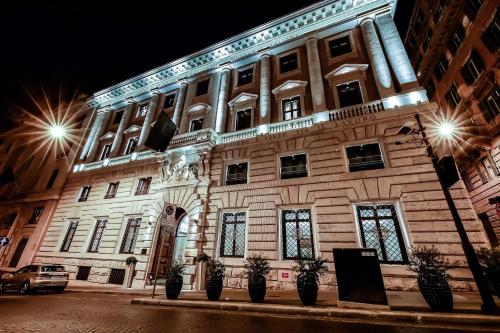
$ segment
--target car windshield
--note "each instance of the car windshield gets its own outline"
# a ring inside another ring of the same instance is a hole
[[[43,272],[63,272],[65,271],[63,266],[43,266],[41,270]]]

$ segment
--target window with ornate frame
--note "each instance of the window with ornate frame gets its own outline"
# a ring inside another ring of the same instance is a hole
[[[72,240],[76,231],[79,221],[78,219],[73,219],[75,220],[70,220],[67,231],[62,243],[60,250],[60,252],[68,252],[72,242]]]
[[[484,63],[479,54],[475,49],[472,49],[469,57],[460,71],[464,80],[468,85],[472,85],[479,77],[484,70]]]
[[[125,156],[126,155],[132,154],[136,150],[138,143],[139,138],[137,137],[133,137],[129,139],[127,145],[125,152]]]
[[[143,218],[129,218],[127,224],[125,231],[120,249],[120,253],[126,253],[130,254],[134,252],[135,246],[139,232],[141,223]]]
[[[219,253],[221,257],[226,257],[243,258],[245,254],[245,240],[246,218],[246,214],[243,212],[237,212],[235,213],[222,213],[222,219],[220,248]]]
[[[87,252],[92,253],[97,253],[99,250],[100,245],[104,231],[106,227],[107,221],[107,219],[97,219],[96,224],[90,241]]]
[[[111,144],[106,144],[103,146],[99,160],[103,160],[109,157],[110,152],[111,150],[112,144],[110,143]]]
[[[37,224],[44,210],[44,207],[35,207],[29,220],[28,219],[28,224]]]
[[[283,253],[282,254],[284,260],[293,260],[314,259],[314,242],[311,211],[310,209],[281,209],[281,216],[282,248]]]
[[[81,188],[80,194],[78,198],[78,202],[83,202],[87,201],[88,197],[92,187],[90,186],[86,186]]]
[[[137,187],[135,193],[136,197],[138,195],[145,195],[149,193],[150,184],[151,184],[152,177],[144,177],[146,178],[141,178],[139,179]]]
[[[287,155],[280,157],[280,179],[289,179],[294,178],[307,177],[308,175],[307,158],[307,154],[303,153],[299,154]]]
[[[348,162],[348,166],[349,172],[354,172],[359,171],[381,169],[385,168],[385,165],[382,150],[379,142],[369,142],[361,144],[355,144],[346,146],[346,154]]]
[[[228,164],[226,170],[226,174],[225,185],[247,184],[248,172],[248,163],[246,162],[241,162],[243,163]]]
[[[119,184],[119,182],[111,182],[113,183],[109,183],[108,188],[104,197],[105,199],[114,198],[115,198]]]
[[[189,132],[192,132],[197,131],[203,129],[203,124],[204,118],[197,118],[191,120],[190,125]]]
[[[147,113],[149,105],[149,103],[145,103],[140,105],[139,106],[136,114],[136,118],[138,118],[145,117]]]

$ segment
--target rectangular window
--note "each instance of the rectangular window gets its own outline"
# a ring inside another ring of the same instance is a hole
[[[4,225],[8,227],[11,227],[14,223],[17,217],[17,213],[11,213],[9,214],[8,214],[5,220]]]
[[[145,117],[149,106],[149,103],[144,103],[146,104],[141,104],[138,109],[137,112],[136,116],[137,118],[141,117]]]
[[[405,264],[408,260],[405,246],[400,226],[394,205],[375,205],[371,206],[357,206],[357,211],[359,227],[361,233],[362,245],[365,248],[371,248],[376,249],[380,263],[391,264]]]
[[[414,26],[414,30],[417,36],[420,32],[423,24],[424,16],[424,15],[420,9],[419,8],[418,14],[415,21]]]
[[[138,236],[141,223],[142,219],[140,218],[129,218],[121,246],[120,253],[133,253],[135,248],[136,241]]]
[[[82,202],[87,201],[89,194],[91,190],[91,186],[86,186],[81,189],[80,194],[78,200],[78,202]]]
[[[119,182],[112,182],[114,183],[109,183],[107,191],[104,197],[105,199],[114,198],[116,195],[119,184]]]
[[[221,236],[220,257],[236,257],[243,258],[245,249],[245,237],[246,213],[223,213],[222,229]]]
[[[285,120],[289,120],[297,118],[301,117],[300,97],[299,96],[288,99],[286,99],[282,100],[283,118]]]
[[[236,112],[236,126],[235,126],[237,131],[247,129],[251,127],[251,114],[252,110],[251,109],[247,109],[245,110],[240,110]]]
[[[11,268],[16,268],[21,258],[28,241],[28,239],[24,238],[20,240],[12,257],[9,266]]]
[[[361,104],[363,103],[363,100],[360,86],[359,81],[353,81],[348,83],[337,85],[336,90],[337,88],[338,97],[341,108],[354,105]]]
[[[460,103],[461,99],[461,98],[458,92],[455,82],[452,82],[452,84],[450,88],[446,94],[445,97],[449,106],[453,109],[455,109],[458,104]]]
[[[52,173],[47,184],[46,189],[51,189],[53,186],[56,180],[58,175],[59,169],[54,169]]]
[[[435,92],[436,89],[434,84],[432,80],[433,79],[430,79],[427,85],[427,87],[426,89],[429,100],[434,96]]]
[[[100,160],[104,160],[104,159],[108,158],[111,150],[112,144],[105,144],[103,148],[100,156]]]
[[[246,163],[232,164],[227,166],[226,183],[226,185],[245,184],[247,183],[247,181],[248,163],[244,162]]]
[[[352,172],[366,170],[382,169],[385,167],[379,143],[367,143],[369,144],[364,144],[346,147],[346,155],[347,153],[349,171]]]
[[[113,124],[118,124],[120,123],[124,113],[124,110],[120,110],[116,112],[114,117],[113,120]]]
[[[125,269],[120,269],[112,268],[111,271],[108,281],[108,284],[123,285],[123,284],[125,277]]]
[[[437,80],[440,82],[446,72],[448,67],[448,62],[444,56],[441,56],[439,61],[435,69],[434,70],[434,74]]]
[[[314,259],[314,255],[313,234],[311,216],[311,209],[295,209],[293,210],[282,210],[281,219],[282,226],[283,256],[284,260]]]
[[[199,96],[204,95],[208,93],[209,82],[208,78],[207,80],[199,81],[197,84],[196,96]]]
[[[466,172],[465,170],[460,172],[461,179],[462,179],[466,187],[469,192],[473,190],[475,188],[473,188],[471,180],[469,176],[468,175],[467,170]]]
[[[97,253],[99,250],[99,248],[104,231],[106,226],[107,220],[105,219],[98,219],[88,248],[88,252],[91,253]]]
[[[464,7],[464,11],[470,21],[474,20],[483,2],[483,0],[465,0]]]
[[[35,207],[29,220],[28,219],[28,224],[37,224],[43,212],[44,208],[45,207]]]
[[[298,64],[297,53],[291,53],[291,54],[284,56],[279,59],[280,69],[280,73],[285,73],[294,70],[298,68]]]
[[[491,53],[495,53],[499,50],[500,42],[500,8],[497,7],[495,16],[491,23],[481,36],[482,40],[488,49]]]
[[[337,38],[329,41],[328,43],[331,57],[335,57],[352,52],[349,36],[342,36],[344,37]]]
[[[494,179],[498,174],[498,170],[492,161],[487,157],[486,157],[480,160],[480,169],[484,174],[484,179],[487,181]]]
[[[132,137],[134,138],[130,138],[127,144],[127,146],[125,151],[125,155],[133,154],[132,153],[136,150],[138,143],[138,137]]]
[[[203,118],[197,118],[199,119],[194,119],[191,121],[190,128],[190,132],[195,132],[193,131],[201,130],[203,127]]]
[[[78,266],[78,270],[76,276],[76,280],[78,280],[87,281],[91,270],[91,267],[89,266]]]
[[[248,68],[250,69],[243,70],[238,72],[238,86],[241,86],[252,83],[253,81],[253,68]]]
[[[151,184],[152,177],[149,177],[145,178],[140,178],[138,184],[135,194],[136,195],[145,195],[149,193],[150,184]]]
[[[76,231],[77,226],[79,221],[77,220],[71,220],[70,222],[60,250],[62,252],[68,252],[71,245],[72,240]]]
[[[438,4],[434,13],[433,18],[434,22],[437,23],[441,17],[443,12],[443,1],[441,0]]]
[[[469,57],[464,66],[461,70],[461,73],[465,81],[468,85],[472,85],[479,76],[480,76],[484,69],[484,64],[478,52],[473,48]]]
[[[500,115],[500,90],[498,87],[493,90],[481,101],[479,105],[486,122],[490,122],[496,118],[496,116]]]
[[[448,44],[448,48],[453,55],[457,52],[465,36],[465,32],[463,27],[461,23],[457,23],[454,31],[449,40]]]
[[[165,95],[164,106],[163,104],[163,109],[167,109],[172,107],[174,106],[175,96],[177,95],[173,94],[171,94],[166,96]]]
[[[304,177],[308,177],[307,164],[307,158],[306,154],[297,154],[299,155],[283,156],[280,159],[280,179],[286,179]]]

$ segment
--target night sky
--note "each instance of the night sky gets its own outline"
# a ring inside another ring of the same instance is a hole
[[[4,1],[0,10],[0,38],[2,42],[0,88],[0,111],[2,115],[1,127],[6,128],[13,125],[5,119],[15,117],[19,113],[17,106],[32,108],[26,97],[28,91],[38,99],[42,96],[42,86],[51,99],[57,99],[61,87],[63,99],[70,99],[75,92],[89,94],[208,46],[261,24],[316,2],[301,0],[264,1],[254,0],[246,2],[228,1],[180,1],[173,5],[171,0],[158,2],[145,0],[132,2],[110,0],[22,1]],[[396,16],[396,22],[403,36],[411,14],[414,0],[400,0]]]

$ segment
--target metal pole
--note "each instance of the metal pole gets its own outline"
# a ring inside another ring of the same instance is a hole
[[[161,254],[164,241],[164,237],[166,228],[166,226],[163,222],[163,219],[161,214],[160,217],[160,228],[163,228],[161,233],[161,237],[160,246],[158,254],[156,266],[154,278],[154,284],[152,294],[152,298],[154,298],[157,282],[157,277],[159,269],[161,258]]]
[[[427,153],[431,160],[439,180],[443,192],[454,221],[458,233],[461,241],[462,246],[469,268],[471,271],[478,288],[483,303],[480,310],[484,313],[498,313],[498,307],[497,307],[489,289],[485,275],[484,275],[475,251],[469,239],[449,190],[443,183],[438,166],[438,158],[430,144],[426,135],[425,130],[421,122],[419,113],[415,117],[422,137],[427,149]]]

